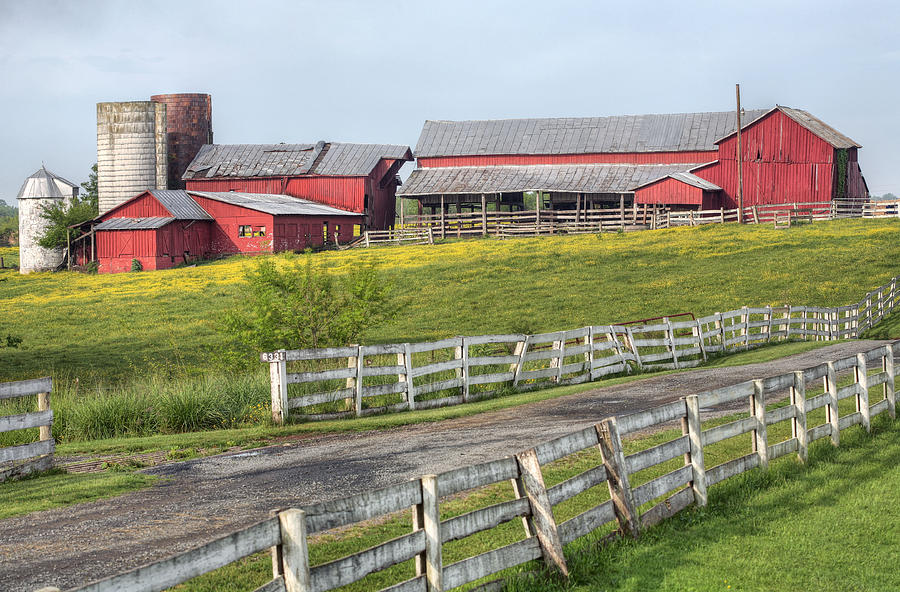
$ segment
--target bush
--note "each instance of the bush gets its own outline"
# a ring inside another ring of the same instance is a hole
[[[137,259],[132,259],[131,266],[131,271],[134,272],[142,271],[143,269],[142,263]]]

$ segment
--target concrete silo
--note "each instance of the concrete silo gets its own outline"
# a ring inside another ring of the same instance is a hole
[[[167,189],[167,131],[166,104],[152,101],[97,103],[97,131],[99,212],[103,213],[141,192],[150,189]]]
[[[20,273],[52,270],[58,267],[64,260],[64,250],[60,248],[48,249],[38,246],[38,242],[46,230],[49,222],[41,216],[45,206],[69,201],[78,194],[78,186],[52,173],[43,167],[26,179],[18,195],[19,221],[19,263]]]
[[[168,189],[184,189],[185,185],[182,176],[190,163],[203,145],[213,143],[213,136],[211,120],[211,98],[209,94],[198,93],[154,94],[150,101],[166,104],[168,159]]]

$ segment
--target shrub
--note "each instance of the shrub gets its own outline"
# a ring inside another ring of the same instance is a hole
[[[143,269],[142,263],[139,260],[135,258],[136,259],[132,259],[131,266],[131,271],[133,272],[142,271]]]

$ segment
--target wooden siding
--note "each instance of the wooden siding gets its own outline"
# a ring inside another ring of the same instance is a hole
[[[97,258],[100,265],[99,269],[100,273],[117,273],[131,270],[133,260],[138,260],[144,270],[154,270],[171,268],[180,263],[209,256],[210,229],[212,224],[208,221],[175,221],[159,229],[141,230],[105,230],[97,231]]]
[[[686,205],[697,206],[703,210],[718,208],[720,203],[719,192],[706,191],[673,178],[668,177],[639,189],[635,190],[635,204],[665,204],[675,206],[682,206]]]
[[[193,196],[196,202],[213,217],[210,241],[210,252],[214,254],[249,253],[272,251],[272,234],[274,230],[274,219],[272,215],[198,196]],[[255,230],[265,226],[265,236],[259,237],[238,237],[239,229],[241,225],[251,225]]]
[[[166,209],[149,191],[145,191],[134,198],[114,208],[103,214],[102,220],[106,220],[112,218],[138,218],[161,217],[171,217],[174,215]]]
[[[427,168],[432,167],[510,165],[562,164],[595,164],[599,163],[644,164],[703,163],[714,161],[717,157],[717,151],[686,151],[680,152],[605,153],[550,155],[494,155],[460,156],[417,158],[418,167]]]

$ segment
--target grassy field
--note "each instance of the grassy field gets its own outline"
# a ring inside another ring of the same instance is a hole
[[[783,304],[838,305],[858,300],[865,291],[900,273],[899,220],[842,220],[777,230],[764,226],[716,225],[624,234],[562,236],[508,240],[467,240],[429,247],[391,247],[314,254],[315,264],[340,273],[360,264],[372,264],[395,285],[390,305],[395,317],[368,332],[364,343],[416,341],[493,332],[534,332],[565,329],[689,311],[699,315],[747,305]],[[199,372],[215,366],[207,349],[217,343],[216,320],[241,297],[244,271],[254,260],[233,258],[192,268],[98,276],[69,273],[20,275],[12,271],[0,271],[0,329],[14,330],[25,340],[19,350],[0,350],[0,380],[13,380],[49,374],[87,384],[125,380],[150,374]],[[292,262],[304,255],[277,255],[279,261]]]

